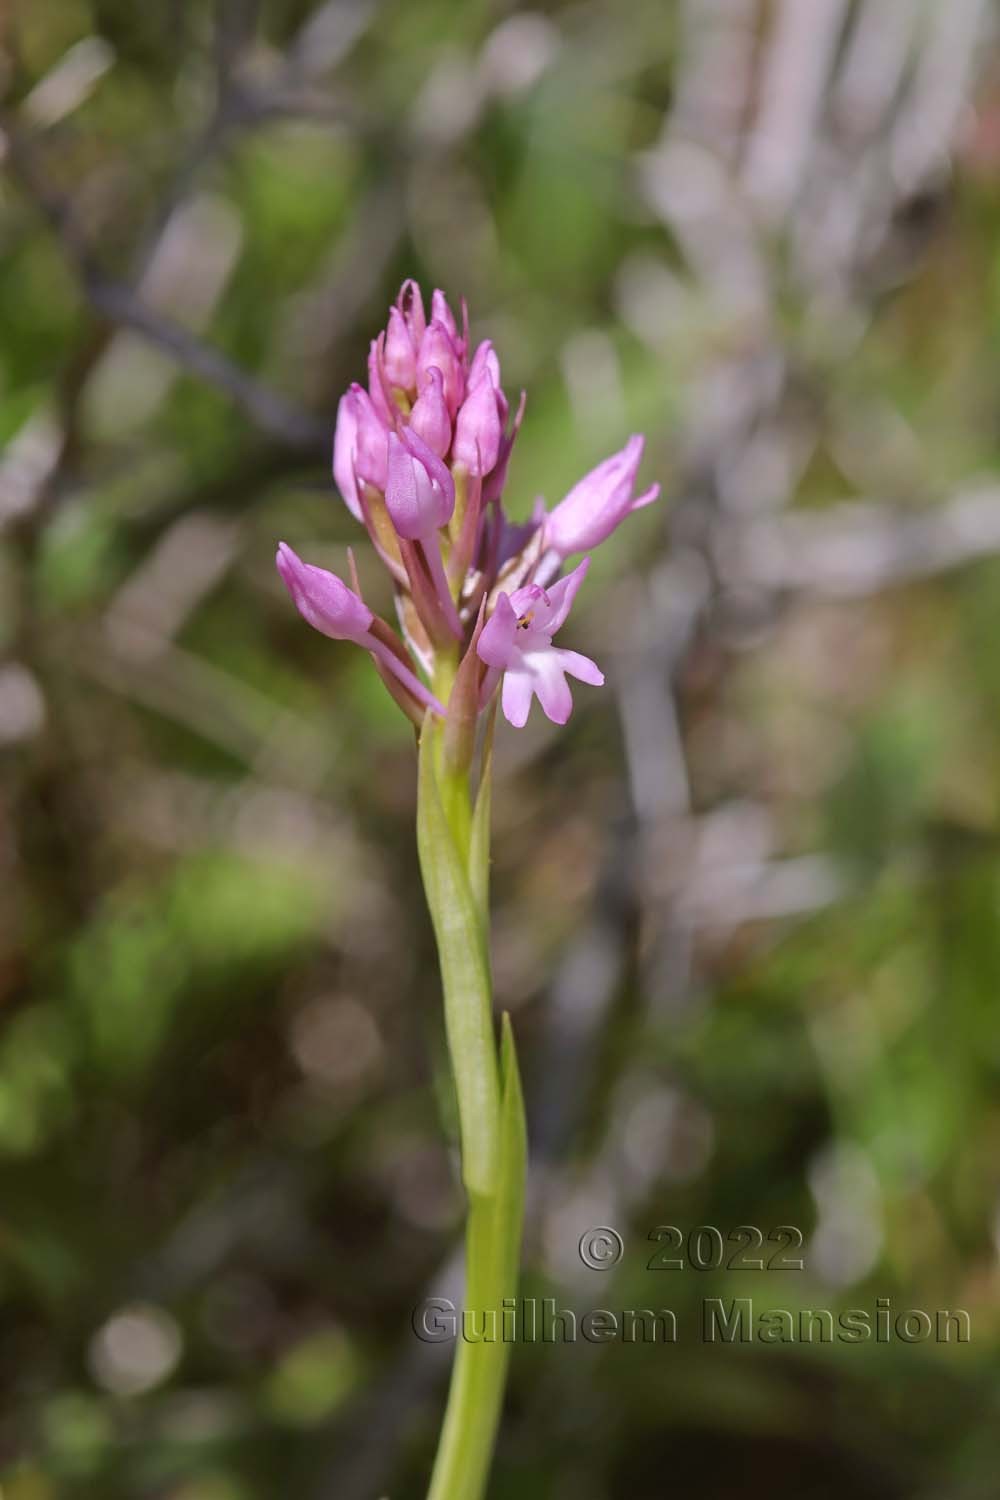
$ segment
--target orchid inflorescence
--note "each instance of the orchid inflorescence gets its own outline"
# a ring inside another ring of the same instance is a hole
[[[628,514],[658,498],[659,485],[633,494],[644,441],[638,435],[579,481],[550,513],[539,499],[529,523],[510,522],[501,503],[510,457],[524,415],[524,392],[513,416],[501,385],[499,360],[489,339],[470,352],[467,311],[463,302],[461,329],[443,293],[434,290],[428,319],[418,283],[405,281],[384,329],[370,346],[367,390],[355,382],[338,404],[332,472],[345,504],[366,529],[395,586],[399,633],[364,604],[352,555],[352,588],[326,570],[304,563],[285,542],[278,547],[277,566],[302,616],[321,633],[363,646],[395,700],[419,727],[427,710],[446,719],[452,742],[468,741],[500,682],[503,713],[518,728],[526,723],[533,694],[551,721],[563,725],[573,709],[567,677],[600,686],[604,675],[590,658],[552,645],[589,567],[589,557],[560,577],[565,560],[601,544]]]
[[[659,485],[634,493],[644,440],[638,435],[584,477],[549,513],[539,499],[528,522],[514,524],[504,511],[503,495],[511,453],[524,416],[524,393],[513,415],[501,385],[499,361],[488,339],[471,351],[465,305],[460,327],[442,292],[434,291],[428,320],[420,288],[405,281],[384,329],[370,346],[367,389],[354,383],[339,402],[332,469],[341,494],[394,581],[398,630],[376,615],[363,599],[352,553],[351,584],[302,560],[281,542],[277,566],[301,615],[320,632],[365,648],[390,693],[418,728],[416,831],[420,870],[440,961],[446,1040],[454,1085],[462,1177],[468,1196],[464,1292],[470,1308],[495,1318],[516,1296],[525,1195],[527,1136],[513,1028],[505,1015],[497,1044],[491,976],[489,896],[492,734],[497,690],[506,719],[521,728],[536,696],[550,721],[565,724],[573,708],[568,678],[600,686],[604,674],[589,657],[554,645],[588,569],[587,552],[604,541],[631,512],[658,498]],[[482,1500],[503,1399],[508,1349],[504,1343],[487,1340],[459,1344],[427,1500]]]

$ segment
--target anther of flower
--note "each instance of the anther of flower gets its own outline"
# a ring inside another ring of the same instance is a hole
[[[534,697],[550,721],[564,725],[574,706],[568,679],[600,687],[604,674],[591,658],[552,642],[565,625],[589,565],[588,556],[563,575],[564,562],[601,544],[631,512],[657,499],[659,486],[634,493],[644,442],[639,435],[579,480],[550,512],[538,501],[528,522],[511,522],[503,501],[512,451],[524,417],[524,392],[513,415],[502,387],[498,355],[488,339],[471,351],[466,307],[457,319],[442,292],[433,292],[429,316],[418,284],[405,281],[382,332],[370,343],[367,388],[354,383],[339,402],[333,446],[333,474],[337,489],[393,581],[396,628],[366,604],[351,555],[351,584],[302,560],[284,542],[278,548],[277,567],[301,615],[319,632],[367,650],[386,688],[419,730],[417,837],[423,883],[436,935],[444,995],[446,1031],[457,1099],[463,1181],[468,1198],[465,1308],[483,1316],[516,1292],[525,1169],[524,1119],[512,1032],[506,1015],[497,1047],[488,954],[489,808],[493,726],[497,699],[512,726],[525,726]],[[445,1417],[428,1500],[476,1500],[484,1493],[503,1394],[508,1345],[461,1342],[456,1357]],[[470,792],[477,742],[480,750],[478,791]]]

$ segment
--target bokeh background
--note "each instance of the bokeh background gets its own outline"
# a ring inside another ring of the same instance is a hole
[[[357,533],[328,478],[332,413],[404,275],[468,298],[475,332],[500,346],[507,389],[530,391],[508,493],[515,515],[564,490],[636,428],[666,495],[603,548],[573,619],[574,644],[607,666],[609,690],[580,689],[570,727],[501,731],[495,819],[495,967],[499,1000],[513,1011],[526,1078],[534,1160],[524,1290],[574,1308],[674,1307],[679,1344],[518,1348],[491,1495],[626,1500],[680,1493],[977,1500],[995,1496],[1000,1356],[1000,478],[1000,60],[995,9],[983,0],[574,0],[546,5],[380,0],[14,0],[0,18],[0,1412],[2,1500],[370,1500],[423,1494],[451,1352],[414,1339],[409,1314],[423,1296],[453,1294],[461,1219],[432,944],[415,866],[413,739],[361,654],[311,634],[294,613],[272,567],[278,536],[338,572]],[[971,1344],[707,1347],[697,1335],[701,1299],[748,1295],[761,1307],[966,1308]],[[804,1271],[646,1270],[652,1228],[801,1227]],[[586,1271],[576,1252],[582,1231],[606,1223],[626,1244],[615,1272]],[[363,550],[358,561],[373,600],[383,585]]]

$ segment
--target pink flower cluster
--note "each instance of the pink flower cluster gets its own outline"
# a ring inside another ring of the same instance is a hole
[[[509,460],[524,413],[524,392],[513,416],[501,383],[498,357],[487,339],[470,352],[466,307],[460,326],[441,291],[434,291],[428,317],[418,284],[407,280],[389,314],[387,326],[370,345],[367,388],[354,383],[339,403],[332,472],[345,503],[366,531],[395,584],[399,632],[364,604],[355,572],[352,589],[331,573],[303,562],[284,542],[278,548],[277,566],[302,617],[329,637],[351,640],[366,649],[395,700],[418,725],[427,711],[467,721],[488,704],[500,683],[503,712],[512,725],[524,726],[534,695],[551,721],[565,723],[573,707],[567,676],[599,686],[604,676],[590,658],[552,645],[589,566],[586,557],[567,575],[558,577],[565,560],[601,544],[628,514],[658,498],[659,485],[634,495],[644,440],[638,435],[579,481],[550,513],[539,501],[530,522],[518,525],[507,519],[502,502]]]

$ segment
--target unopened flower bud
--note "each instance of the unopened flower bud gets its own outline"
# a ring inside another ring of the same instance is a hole
[[[457,324],[449,304],[443,292],[436,288],[432,294],[431,313],[431,318],[442,324],[456,344],[459,338]]]
[[[417,384],[422,391],[425,378],[431,368],[437,368],[441,373],[444,398],[449,414],[454,418],[465,392],[465,374],[457,346],[445,325],[436,319],[432,319],[421,341],[417,357]]]
[[[354,471],[358,481],[365,482],[381,490],[385,488],[387,473],[387,429],[378,416],[368,393],[359,384],[353,384],[346,399],[353,403],[355,431]]]
[[[484,373],[488,374],[495,388],[500,389],[501,377],[500,364],[491,340],[484,340],[477,347],[470,364],[468,376],[468,383],[470,387],[477,383]]]
[[[324,569],[303,562],[289,545],[283,542],[278,547],[276,563],[279,572],[298,610],[310,625],[330,638],[348,640],[365,646],[374,617],[372,612],[364,603],[340,578]]]
[[[426,707],[443,716],[445,709],[414,673],[403,648],[385,622],[377,618],[360,597],[338,577],[326,570],[305,562],[283,541],[277,549],[276,566],[300,614],[311,626],[330,638],[351,641],[372,654],[384,678],[388,674],[398,686],[392,693],[417,722]]]
[[[416,351],[408,328],[401,312],[395,306],[390,309],[384,349],[384,368],[389,384],[409,392],[416,386]]]
[[[605,540],[630,513],[654,501],[659,496],[659,485],[655,484],[636,498],[633,494],[635,479],[642,456],[644,439],[634,434],[622,450],[605,460],[579,481],[549,515],[545,523],[545,545],[561,558],[593,548]]]
[[[388,441],[388,469],[385,500],[395,531],[406,540],[416,540],[431,536],[450,519],[455,503],[454,483],[448,469],[424,442],[407,427],[400,434],[390,433]]]
[[[457,415],[453,448],[453,460],[462,464],[473,474],[484,475],[494,467],[499,455],[502,436],[502,428],[497,392],[488,370],[484,369],[477,382],[471,389]]]
[[[442,376],[438,367],[431,367],[426,374],[421,392],[413,406],[409,420],[410,427],[440,459],[444,457],[452,443],[452,423],[444,397]]]
[[[418,348],[426,328],[426,319],[422,295],[418,283],[411,278],[403,282],[395,304],[402,316],[411,338],[414,349]]]

